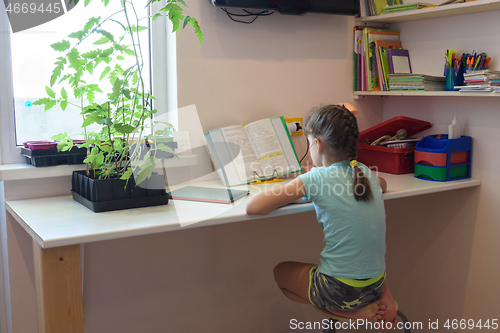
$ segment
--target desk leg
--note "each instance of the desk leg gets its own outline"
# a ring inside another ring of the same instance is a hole
[[[38,333],[84,333],[83,318],[82,295],[80,256],[80,249],[79,245],[75,245],[53,248],[43,249],[33,240],[33,246],[38,319]]]

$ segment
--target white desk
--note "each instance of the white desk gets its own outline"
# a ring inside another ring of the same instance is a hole
[[[240,199],[231,205],[177,200],[170,201],[168,205],[110,212],[94,213],[75,201],[69,195],[56,197],[11,201],[6,201],[6,209],[14,218],[33,238],[38,314],[39,318],[39,332],[83,332],[83,319],[80,262],[80,244],[91,242],[172,231],[188,228],[202,227],[304,212],[313,210],[313,204],[296,204],[283,207],[266,216],[249,216],[244,212],[248,197]],[[424,194],[477,186],[481,184],[481,179],[470,179],[447,182],[424,181],[414,178],[413,174],[395,175],[379,173],[388,182],[388,190],[384,195],[384,199],[388,200]],[[251,195],[274,186],[280,186],[284,183],[248,186]],[[222,187],[218,181],[190,184],[193,185],[211,187]],[[247,188],[247,186],[239,186],[235,189]]]
[[[94,213],[72,199],[71,195],[54,197],[12,201],[6,201],[6,209],[42,248],[50,248],[71,245],[178,230],[189,227],[201,227],[297,213],[314,210],[312,204],[296,204],[283,207],[265,216],[247,216],[245,210],[247,197],[239,200],[232,204],[220,204],[190,201],[172,200],[167,205],[99,213]],[[427,181],[414,178],[413,174],[397,175],[380,173],[381,177],[385,178],[388,184],[388,191],[383,195],[386,200],[457,189],[478,186],[482,183],[480,179],[470,179],[446,182],[439,182]],[[233,187],[237,189],[249,189],[251,195],[274,186],[281,186],[289,180],[283,182],[271,184]],[[219,181],[210,181],[191,185],[210,187],[222,187]]]

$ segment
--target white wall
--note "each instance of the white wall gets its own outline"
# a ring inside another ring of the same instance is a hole
[[[500,275],[500,244],[498,240],[500,233],[500,208],[497,201],[500,196],[498,165],[500,158],[497,153],[500,142],[500,110],[497,98],[458,97],[448,98],[426,97],[404,98],[399,97],[384,99],[384,120],[399,115],[404,115],[432,122],[434,127],[425,133],[447,133],[448,125],[455,115],[464,128],[464,134],[473,137],[472,166],[472,176],[483,180],[480,188],[392,201],[388,205],[388,266],[397,278],[391,286],[399,297],[413,320],[439,319],[443,323],[448,319],[465,319],[484,320],[498,318],[500,303],[500,288],[495,281]],[[500,69],[500,35],[490,27],[498,20],[498,11],[478,14],[404,23],[395,26],[401,30],[403,46],[409,49],[414,71],[434,75],[442,75],[445,49],[452,48],[460,53],[475,51],[487,53],[492,59],[489,68]],[[442,326],[440,332],[445,330]]]

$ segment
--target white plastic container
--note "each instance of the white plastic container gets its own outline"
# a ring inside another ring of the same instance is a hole
[[[449,126],[448,135],[448,139],[456,139],[461,137],[461,129],[459,124],[458,123],[455,115],[453,120],[451,124]]]

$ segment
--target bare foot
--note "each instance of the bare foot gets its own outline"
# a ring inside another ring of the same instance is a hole
[[[371,321],[377,321],[382,320],[383,316],[380,313],[379,305],[380,307],[379,300],[354,310],[343,311],[337,310],[327,310],[336,315],[352,319],[361,319]]]
[[[383,325],[385,329],[389,329],[395,326],[397,322],[397,311],[395,307],[395,302],[390,292],[387,282],[386,282],[383,289],[381,297],[378,301],[379,303],[379,308],[377,314],[376,313],[377,321]]]

